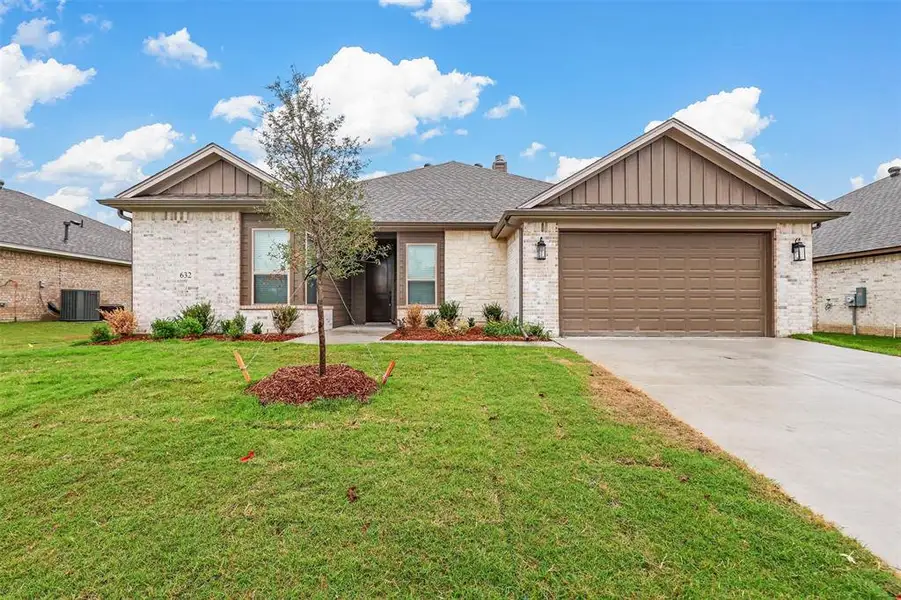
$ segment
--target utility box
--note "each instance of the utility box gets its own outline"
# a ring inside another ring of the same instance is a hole
[[[100,292],[93,290],[77,290],[65,289],[61,291],[60,321],[97,321],[101,320],[101,316],[99,312],[99,306]]]
[[[858,287],[853,294],[850,294],[845,297],[845,301],[847,306],[856,308],[861,307],[865,307],[867,303],[867,292],[866,287]]]

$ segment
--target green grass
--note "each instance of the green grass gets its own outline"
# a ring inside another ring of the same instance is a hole
[[[836,333],[817,332],[813,334],[798,334],[791,337],[797,339],[816,342],[894,356],[901,356],[901,338],[894,338],[882,336],[866,335],[856,335]]]
[[[312,362],[316,346],[205,341],[138,343],[104,347],[71,344],[91,328],[58,324],[0,325],[0,597],[448,597],[496,597],[883,598],[901,592],[900,581],[857,544],[774,492],[767,482],[720,453],[703,453],[648,426],[623,424],[591,391],[591,367],[563,349],[498,346],[387,345],[333,347],[330,358],[378,375],[392,358],[399,362],[390,383],[366,405],[345,401],[300,407],[262,406],[247,395],[230,351],[240,349],[256,379],[283,365]],[[345,496],[350,485],[358,488],[359,500],[351,504]],[[252,449],[257,457],[244,465],[238,459]]]

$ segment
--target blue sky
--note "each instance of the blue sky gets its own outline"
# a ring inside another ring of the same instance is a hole
[[[0,175],[9,186],[116,224],[115,215],[92,200],[112,195],[212,140],[257,161],[253,96],[266,97],[265,85],[294,66],[314,77],[314,86],[348,116],[348,131],[370,138],[368,173],[394,172],[448,159],[489,164],[495,154],[506,154],[511,172],[541,179],[556,179],[640,135],[649,123],[675,114],[819,199],[829,200],[871,181],[894,161],[901,165],[901,36],[897,35],[901,3],[742,4],[738,3],[468,2],[464,0],[373,0],[349,2],[105,2],[0,0]]]

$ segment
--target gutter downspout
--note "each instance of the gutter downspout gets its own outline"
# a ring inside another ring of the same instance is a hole
[[[123,209],[117,209],[117,213],[118,217],[129,222],[133,222],[133,218],[125,215],[125,210]]]

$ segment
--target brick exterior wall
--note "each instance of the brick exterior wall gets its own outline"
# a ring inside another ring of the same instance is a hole
[[[775,284],[775,333],[778,338],[800,333],[811,333],[813,329],[813,313],[814,291],[812,255],[812,230],[810,224],[797,224],[783,223],[776,226],[773,244]],[[793,261],[791,246],[799,238],[805,245],[808,256],[807,260],[798,262]]]
[[[506,308],[508,315],[518,317],[520,310],[520,241],[521,232],[518,230],[507,238],[506,254],[507,270],[507,289]]]
[[[288,333],[303,333],[308,334],[318,331],[318,324],[317,311],[315,305],[297,306],[299,315],[297,321],[288,329]],[[257,307],[251,308],[245,306],[239,310],[247,319],[247,332],[251,330],[252,325],[256,322],[262,322],[264,333],[273,333],[278,332],[274,326],[270,308],[261,308]],[[324,306],[325,330],[333,329],[333,307]]]
[[[523,287],[523,320],[527,322],[540,323],[554,336],[559,335],[559,314],[558,309],[559,287],[558,271],[559,267],[558,252],[558,225],[553,222],[528,222],[523,224],[521,231],[523,238],[523,263],[522,267]],[[536,257],[536,245],[542,237],[547,247],[547,260],[539,261]]]
[[[815,330],[848,333],[852,332],[852,309],[845,305],[845,296],[853,293],[856,287],[867,287],[867,305],[857,309],[858,334],[897,335],[901,328],[901,253],[885,255],[814,263],[815,285]]]
[[[483,321],[482,309],[485,304],[497,302],[507,310],[507,285],[507,245],[505,240],[494,240],[489,230],[446,230],[444,234],[445,238],[445,278],[444,287],[446,299],[459,301],[461,305],[461,316],[474,318],[478,321]]]
[[[131,308],[131,267],[127,266],[0,249],[0,286],[10,280],[17,281],[17,287],[10,283],[0,288],[0,321],[52,319],[56,317],[46,310],[46,302],[51,301],[60,307],[60,289],[77,289],[100,290],[100,304],[120,304]]]

